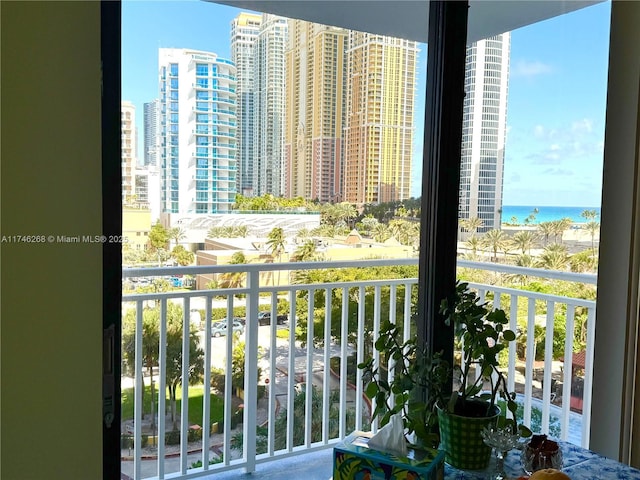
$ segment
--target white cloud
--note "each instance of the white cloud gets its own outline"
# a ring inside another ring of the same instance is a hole
[[[593,123],[591,119],[584,118],[580,120],[572,123],[572,128],[571,126],[572,131],[577,133],[582,132],[588,133],[592,131],[593,125]]]
[[[583,118],[573,121],[567,122],[563,125],[555,125],[551,127],[539,124],[533,127],[533,136],[536,140],[529,143],[529,152],[525,157],[534,165],[555,165],[569,161],[582,160],[586,157],[601,157],[603,149],[601,133],[590,118]]]
[[[566,169],[556,168],[549,168],[542,172],[544,175],[563,176],[573,176],[574,172],[570,170]]]
[[[513,76],[528,77],[532,77],[540,75],[548,74],[553,72],[553,68],[549,65],[539,61],[535,61],[519,60],[511,69],[510,74]]]

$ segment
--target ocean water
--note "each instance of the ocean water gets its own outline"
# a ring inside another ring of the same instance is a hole
[[[576,207],[554,206],[513,206],[503,205],[502,214],[502,223],[511,223],[511,218],[516,216],[518,224],[524,224],[524,220],[537,208],[538,212],[535,219],[532,223],[539,224],[539,223],[558,220],[564,218],[569,218],[575,223],[584,223],[588,221],[581,217],[581,213],[586,210],[595,210],[598,214],[594,221],[600,221],[600,207]]]

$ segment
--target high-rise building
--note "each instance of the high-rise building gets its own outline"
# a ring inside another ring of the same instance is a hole
[[[510,33],[505,33],[472,44],[467,48],[462,145],[459,218],[466,219],[477,217],[483,221],[483,226],[477,230],[481,232],[500,227],[501,219],[504,160],[504,150],[506,138],[506,114],[510,50]]]
[[[284,56],[287,40],[288,25],[285,18],[264,13],[256,43],[256,53],[254,77],[255,84],[254,115],[253,195],[258,196],[268,193],[278,196],[284,193],[284,170],[283,166],[284,154],[284,110],[285,96],[284,92],[285,64]]]
[[[238,192],[246,196],[251,196],[253,192],[254,126],[255,114],[254,110],[256,41],[258,36],[263,15],[243,12],[231,21],[231,58],[236,66],[237,90],[237,120],[238,124],[237,135],[237,155],[238,165],[237,186]]]
[[[285,172],[285,195],[289,197],[299,196],[324,202],[341,201],[343,145],[343,134],[346,92],[346,47],[348,35],[348,30],[297,20],[289,20],[289,39],[286,54],[286,69]]]
[[[235,200],[236,186],[236,68],[230,60],[219,58],[215,53],[185,49],[159,49],[160,104],[160,159],[162,175],[161,186],[161,210],[166,213],[212,213],[229,211]]]
[[[158,126],[159,104],[158,98],[153,100],[153,101],[143,104],[143,108],[144,150],[143,155],[144,165],[158,165],[157,161],[159,148],[157,141],[158,141]]]
[[[359,205],[403,200],[410,197],[413,126],[418,50],[417,42],[408,40],[354,31],[349,31],[348,62],[347,116],[345,133],[344,182],[344,200]]]
[[[136,141],[135,118],[135,106],[129,101],[121,101],[121,122],[122,156],[121,160],[122,180],[122,195],[123,203],[128,204],[135,202],[135,180],[136,154],[137,148]]]

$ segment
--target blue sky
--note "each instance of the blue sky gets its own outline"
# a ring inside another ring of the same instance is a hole
[[[511,72],[509,84],[503,201],[504,205],[520,205],[599,206],[602,180],[602,152],[604,132],[610,4],[603,3],[513,31],[511,39]],[[122,5],[122,99],[132,101],[136,107],[139,144],[143,140],[142,119],[143,104],[158,96],[157,64],[159,47],[192,48],[212,51],[225,58],[230,58],[229,32],[231,19],[241,10],[200,1],[125,1]],[[422,149],[424,92],[426,79],[426,45],[421,45],[416,117],[416,125],[412,195],[420,196],[420,168]]]

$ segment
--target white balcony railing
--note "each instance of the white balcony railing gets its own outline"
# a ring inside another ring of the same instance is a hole
[[[304,272],[334,268],[418,265],[415,259],[236,265],[204,267],[125,269],[123,282],[180,275],[227,276],[227,284],[234,273],[244,273],[236,288],[128,294],[123,296],[123,317],[135,318],[134,356],[124,370],[136,372],[131,379],[123,378],[123,392],[129,380],[133,389],[133,418],[123,421],[123,430],[131,433],[133,448],[123,447],[123,472],[133,478],[194,478],[217,471],[237,469],[253,472],[257,464],[329,447],[355,429],[377,429],[376,422],[370,423],[368,401],[364,395],[362,373],[354,366],[374,353],[375,333],[384,319],[403,324],[406,338],[412,333],[412,312],[417,294],[417,278],[386,278],[323,283],[292,283],[281,281]],[[536,429],[587,447],[590,418],[595,302],[499,286],[470,283],[484,298],[493,297],[494,305],[510,312],[511,327],[526,336],[526,343],[510,348],[508,358],[508,387],[521,393],[524,421]],[[143,420],[143,387],[153,379],[158,392],[164,392],[176,376],[172,369],[179,369],[177,377],[199,376],[198,386],[184,384],[180,394],[181,407],[177,413],[179,446],[168,445],[173,423],[164,413],[170,408],[165,394],[158,395],[156,429],[148,443],[157,445],[143,447],[143,438],[150,436],[148,407]],[[459,261],[458,267],[491,271],[501,274],[595,284],[595,275],[555,272],[486,263]],[[577,327],[585,330],[583,393],[579,406],[572,397],[573,371],[574,333]],[[212,337],[212,321],[224,321],[231,332],[235,307],[245,307],[246,327],[239,339],[231,335]],[[244,341],[244,391],[233,391],[234,374],[241,370],[240,356],[233,362],[237,341]],[[151,340],[142,336],[146,314],[158,310],[157,335]],[[285,310],[288,320],[281,326],[275,320],[260,326],[257,312],[268,308],[272,320]],[[194,336],[202,350],[198,371],[192,370],[189,345]],[[536,332],[544,332],[544,362],[535,362]],[[202,390],[202,407],[190,413],[189,390]],[[211,367],[223,368],[221,394],[212,388]],[[554,321],[566,325],[564,346],[554,343]],[[179,305],[181,318],[177,352],[172,316]],[[553,357],[563,350],[561,367]],[[195,423],[202,435],[191,433]],[[151,358],[155,348],[157,361]],[[216,407],[219,397],[223,407]]]

